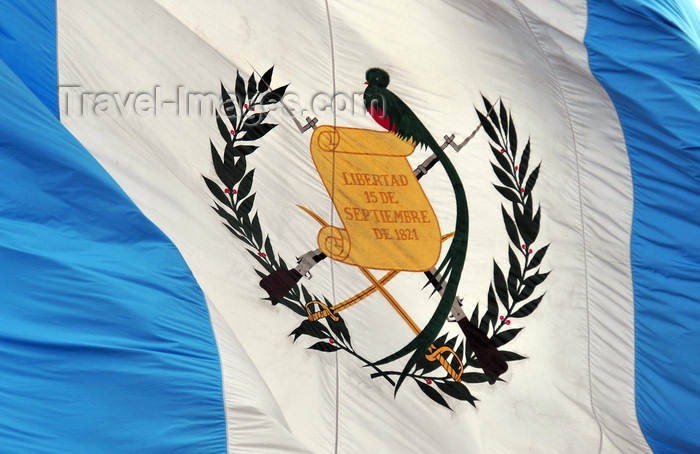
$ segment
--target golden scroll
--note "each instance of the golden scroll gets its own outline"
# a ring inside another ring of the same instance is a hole
[[[434,267],[439,257],[441,244],[440,228],[435,214],[406,157],[413,153],[414,146],[391,133],[353,128],[322,126],[315,130],[311,140],[311,153],[314,163],[333,202],[344,228],[333,226],[322,227],[318,235],[319,248],[328,256],[346,264],[375,269],[411,271],[426,271]]]

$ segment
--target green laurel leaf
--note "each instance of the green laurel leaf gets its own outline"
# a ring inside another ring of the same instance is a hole
[[[467,401],[473,406],[475,406],[476,398],[471,394],[466,386],[461,383],[459,383],[452,381],[448,381],[446,382],[436,382],[436,384],[440,390],[449,396],[462,401]]]
[[[540,165],[538,165],[529,176],[525,185],[525,191],[528,195],[529,194],[533,188],[537,180],[539,173],[540,169]]]
[[[507,112],[505,107],[503,103],[500,103],[500,121],[502,126],[502,130],[505,135],[509,130],[509,121]],[[511,149],[513,152],[513,157],[515,157],[515,151],[511,145]]]
[[[512,178],[507,172],[495,165],[496,164],[490,163],[497,177],[501,182],[505,186],[513,189],[517,188],[515,182]]]
[[[247,96],[248,100],[252,102],[253,98],[255,95],[257,91],[257,85],[254,74],[251,74],[251,75],[248,81],[247,90]]]
[[[510,351],[500,350],[500,352],[505,361],[509,362],[510,361],[516,361],[520,360],[527,359],[527,357],[521,355]]]
[[[507,282],[508,289],[509,293],[514,300],[518,294],[518,284],[522,277],[522,273],[519,260],[512,248],[509,248],[509,264],[510,264]]]
[[[271,242],[268,235],[265,237],[264,246],[265,252],[267,255],[269,257],[276,263],[274,250],[273,250]]]
[[[288,84],[277,88],[264,95],[260,103],[263,105],[273,104],[278,102],[282,100],[286,91]]]
[[[487,108],[488,116],[495,129],[501,132],[504,130],[500,122],[496,110],[493,105],[488,104],[484,96],[482,94],[482,98],[485,102],[486,108]]]
[[[541,262],[544,257],[549,246],[549,244],[540,249],[540,250],[536,251],[532,257],[526,269],[526,270],[530,270],[536,268]]]
[[[231,142],[226,145],[224,157],[225,163],[227,159],[227,154],[229,160],[233,160],[236,157],[246,156],[254,152],[258,147],[254,145],[234,145],[235,142]]]
[[[246,172],[247,162],[245,156],[242,156],[236,160],[231,172],[231,176],[232,186],[235,185],[242,179]]]
[[[235,89],[235,94],[239,110],[243,110],[242,109],[246,99],[246,91],[245,82],[237,70]]]
[[[540,209],[539,206],[534,216],[531,220],[523,217],[522,221],[522,225],[519,226],[525,244],[532,244],[536,240],[539,233],[540,225]]]
[[[519,167],[519,181],[524,181],[528,168],[530,152],[530,141],[529,139],[524,149],[520,160]]]
[[[251,141],[256,140],[262,137],[277,126],[276,124],[268,123],[263,123],[255,126],[251,126],[247,129],[245,133],[239,140],[246,141]]]
[[[508,135],[510,143],[510,148],[512,152],[513,161],[516,159],[518,142],[517,141],[517,135],[513,121],[511,117],[508,127]]]
[[[223,140],[229,143],[232,141],[232,137],[230,133],[229,128],[225,124],[218,111],[218,109],[215,113],[216,121],[219,132]]]
[[[436,339],[433,343],[436,347],[439,347],[445,345],[445,342],[447,338],[448,333],[445,333],[445,334]]]
[[[531,314],[538,306],[543,299],[543,295],[525,304],[519,309],[510,315],[511,317],[516,318],[520,318],[525,317]]]
[[[234,175],[230,166],[225,165],[218,153],[218,151],[215,147],[211,141],[210,141],[212,160],[216,174],[222,182],[224,186],[230,189],[235,185],[236,181]]]
[[[248,237],[252,236],[251,224],[250,220],[247,214],[241,214],[239,209],[235,206],[234,205],[234,210],[238,210],[236,214],[240,217],[239,218],[241,226]],[[238,205],[238,204],[241,200],[239,198],[236,205]],[[252,244],[252,240],[248,243]]]
[[[500,150],[490,145],[490,148],[493,154],[496,158],[499,164],[503,170],[511,169],[510,168],[511,166],[509,161],[508,160],[505,156],[505,154],[500,152]]]
[[[532,197],[527,197],[524,203],[523,216],[524,216],[529,219],[531,219],[533,215],[533,208],[534,204],[533,199]]]
[[[261,250],[263,245],[262,242],[262,232],[259,217],[257,213],[256,213],[253,218],[251,222],[251,229],[253,234],[253,238],[257,248]]]
[[[506,230],[512,244],[517,248],[520,244],[518,233],[518,229],[516,226],[516,224],[506,210],[505,207],[501,206]]]
[[[330,344],[329,342],[318,342],[307,348],[310,349],[315,350],[323,352],[334,352],[340,349],[337,345],[333,344]]]
[[[302,293],[304,300],[305,303],[314,302],[312,301],[317,301],[318,299],[311,295],[306,288],[302,286],[301,289],[302,289]]]
[[[496,262],[494,260],[494,274],[493,272],[494,280],[494,286],[499,299],[504,307],[508,308],[508,289],[506,280],[502,271]]]
[[[238,186],[238,196],[239,200],[241,200],[246,197],[247,197],[251,190],[253,185],[254,175],[255,169],[250,170],[252,171],[247,172],[240,182]]]
[[[226,210],[225,210],[216,203],[216,207],[213,207],[217,214],[226,220],[231,227],[241,234],[243,234],[239,221],[232,215]]]
[[[323,325],[317,321],[313,322],[305,318],[297,328],[290,333],[290,336],[294,335],[294,341],[296,341],[300,335],[308,335],[315,338],[321,339],[330,338],[329,334]]]
[[[511,189],[502,186],[498,186],[494,184],[493,186],[495,187],[497,191],[507,199],[512,202],[515,203],[520,203],[520,198],[518,194],[514,191]]]
[[[247,216],[253,208],[256,193],[253,193],[251,196],[242,201],[238,207],[238,211],[241,216]]]
[[[451,408],[446,401],[438,391],[430,385],[421,381],[417,379],[415,380],[419,387],[430,399],[443,406],[451,410]]]
[[[234,235],[235,237],[244,242],[247,243],[248,241],[245,235],[238,232],[229,225],[225,224],[224,225],[230,233]]]
[[[291,310],[298,315],[302,317],[306,317],[305,309],[300,306],[299,305],[297,300],[290,299],[287,295],[286,297],[276,299],[275,303],[280,304],[286,307]],[[266,300],[272,300],[269,298],[262,298]]]
[[[446,347],[453,350],[456,344],[457,340],[457,336],[455,336],[447,341],[445,344]]]
[[[488,309],[487,311],[481,319],[481,321],[478,326],[478,329],[485,333],[488,333],[489,328],[490,320],[488,317]]]
[[[231,203],[230,201],[222,189],[215,182],[208,178],[203,176],[206,184],[212,194],[223,204],[231,208]]]
[[[250,256],[251,255],[265,270],[269,272],[273,272],[274,268],[262,257],[256,252],[253,251],[249,249],[246,249],[246,250]]]
[[[523,328],[514,329],[503,331],[499,333],[491,338],[492,343],[497,347],[504,345],[512,340]]]
[[[255,114],[248,117],[242,126],[242,130],[246,131],[251,127],[259,125],[263,123],[267,116],[268,116],[269,112],[264,112]]]
[[[477,115],[480,121],[482,127],[492,141],[502,147],[501,143],[495,130],[487,118],[480,112],[476,110]],[[488,112],[488,107],[487,110]]]
[[[259,82],[258,87],[258,91],[262,93],[266,91],[271,89],[271,83],[274,66],[268,69],[262,76]]]
[[[523,289],[518,297],[518,302],[527,299],[533,292],[538,285],[545,280],[549,273],[536,273],[536,274],[528,278],[523,281]]]
[[[479,315],[479,308],[478,304],[476,305],[475,305],[474,309],[470,318],[470,323],[476,327],[478,325]]]
[[[493,106],[491,102],[482,94],[482,100],[485,106],[486,110],[486,112],[490,114],[490,113],[493,109]]]
[[[467,363],[465,360],[471,357],[473,353],[473,350],[470,344],[464,340],[463,340],[460,345],[461,346],[463,351],[461,351],[461,357],[466,368]]]
[[[495,328],[495,324],[498,316],[499,311],[499,307],[496,298],[494,290],[492,285],[490,285],[489,288],[487,300],[487,313],[485,316],[489,321],[492,328]],[[487,330],[483,330],[484,332],[488,332]]]

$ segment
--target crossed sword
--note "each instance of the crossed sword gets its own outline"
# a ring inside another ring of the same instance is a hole
[[[345,301],[329,307],[318,301],[312,301],[306,304],[308,320],[315,321],[328,316],[335,321],[339,319],[335,313],[346,309],[376,292],[382,295],[417,336],[421,332],[420,328],[384,286],[400,272],[392,269],[378,279],[368,268],[357,266],[361,273],[370,281],[371,285]],[[498,376],[506,371],[508,366],[501,354],[485,334],[471,323],[462,309],[462,298],[456,297],[452,304],[449,321],[457,322],[485,372],[489,377],[488,382],[494,384]],[[261,280],[260,285],[272,299],[284,297],[298,282],[304,276],[311,277],[310,270],[327,257],[319,248],[307,252],[297,258],[297,266],[289,270],[276,270]],[[455,381],[460,382],[464,367],[460,357],[448,346],[437,347],[430,345],[426,359],[438,362]],[[280,103],[302,134],[308,130],[317,128],[318,119],[306,116],[306,124],[302,124],[286,104]],[[455,134],[445,135],[441,147],[444,151],[450,145],[458,152],[473,138],[481,127],[480,123],[470,135],[459,144],[454,142]],[[422,178],[439,160],[436,154],[432,154],[413,171],[417,179]],[[424,272],[429,282],[441,296],[444,292],[443,280],[436,268]],[[315,213],[305,207],[298,206],[325,227],[329,224]],[[446,358],[450,353],[457,360],[460,370],[455,370]],[[320,306],[320,311],[312,312],[311,307],[314,303]],[[454,232],[441,237],[442,242],[452,237]]]

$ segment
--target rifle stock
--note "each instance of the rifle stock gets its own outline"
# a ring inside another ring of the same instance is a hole
[[[485,374],[489,376],[488,383],[493,384],[499,376],[507,371],[508,365],[500,352],[497,348],[483,332],[471,324],[467,317],[457,320],[457,321],[468,342],[472,348]]]
[[[272,300],[272,304],[278,304],[274,299],[284,297],[298,282],[302,277],[308,273],[312,267],[327,257],[320,249],[316,249],[303,254],[298,260],[298,266],[290,270],[280,269],[274,271],[262,279],[259,284],[268,294]]]

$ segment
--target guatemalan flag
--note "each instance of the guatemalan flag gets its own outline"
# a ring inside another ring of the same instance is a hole
[[[700,296],[700,27],[698,7],[687,0],[400,1],[186,1],[0,1],[0,453],[700,453]]]

